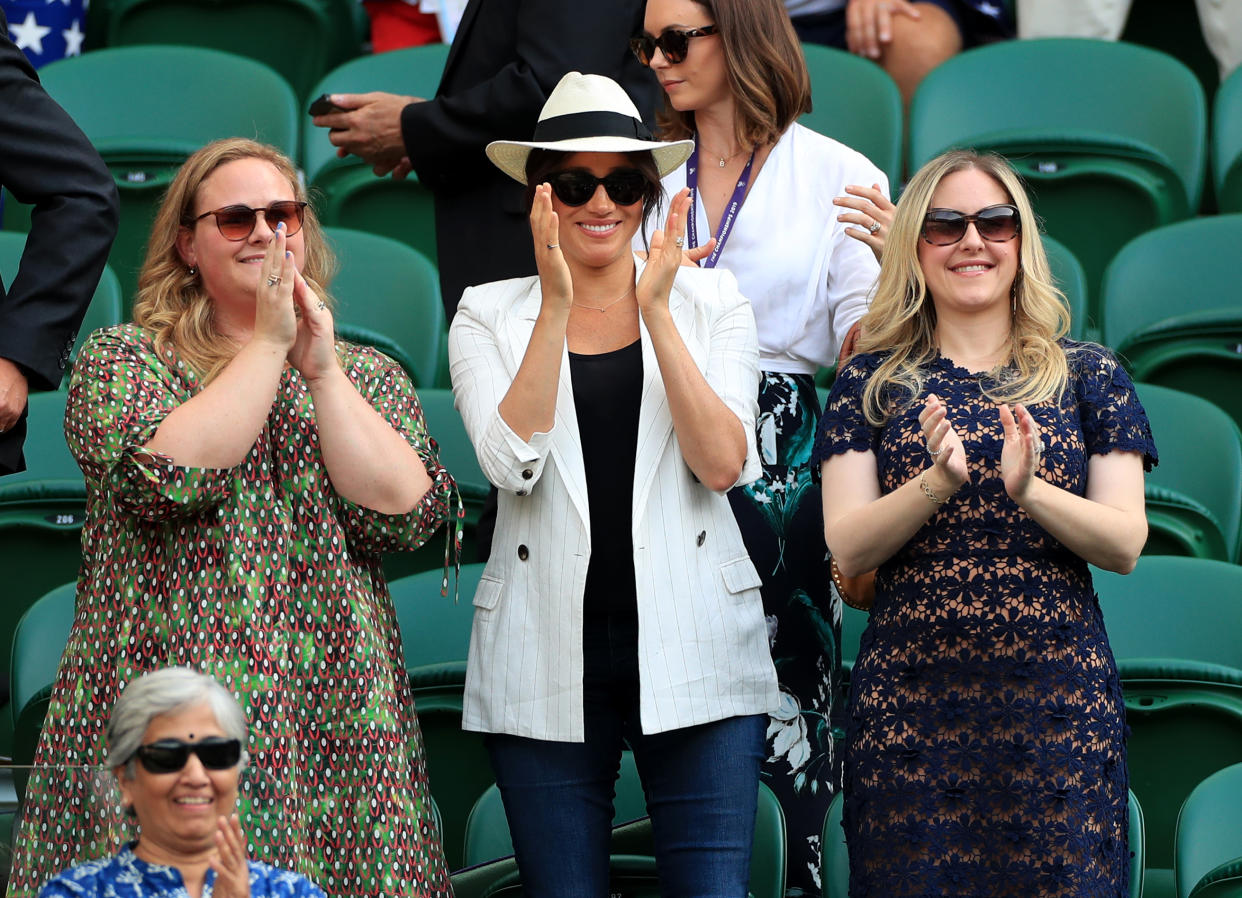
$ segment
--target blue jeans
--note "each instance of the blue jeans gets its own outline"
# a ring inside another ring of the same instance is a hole
[[[638,731],[636,694],[631,716],[588,702],[585,743],[550,742],[500,734],[489,735],[487,744],[513,838],[517,862],[526,894],[547,898],[600,898],[608,895],[609,847],[615,781],[618,774],[623,735],[632,747],[651,817],[661,895],[671,898],[746,898],[767,716],[739,717],[647,736]]]

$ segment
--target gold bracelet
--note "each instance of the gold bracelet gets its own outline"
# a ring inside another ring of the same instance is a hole
[[[936,505],[943,505],[947,500],[938,496],[926,482],[926,477],[927,471],[925,468],[920,477],[919,484],[925,496]]]

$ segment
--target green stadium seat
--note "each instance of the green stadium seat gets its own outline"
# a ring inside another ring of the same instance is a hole
[[[1076,340],[1093,339],[1093,334],[1089,322],[1089,299],[1086,274],[1081,264],[1071,250],[1061,242],[1051,237],[1043,236],[1042,241],[1054,280],[1059,289],[1065,294],[1070,310],[1071,319],[1069,337]]]
[[[339,21],[335,23],[323,4],[314,0],[110,0],[106,38],[109,48],[140,44],[188,45],[222,51],[259,62],[280,73],[302,99],[307,96],[313,84],[337,61],[340,53]],[[187,103],[188,108],[196,105],[199,93],[217,92],[216,86],[206,82],[197,84],[194,103]],[[197,83],[179,78],[169,80],[182,86]],[[235,101],[246,94],[229,95]]]
[[[323,224],[373,232],[398,240],[417,249],[433,262],[437,260],[434,221],[434,205],[431,193],[412,175],[402,181],[376,177],[369,166],[357,157],[338,158],[326,130],[307,124],[303,136],[302,159],[309,183],[322,197],[316,208]],[[330,71],[312,89],[311,96],[327,93],[356,93],[376,90],[421,97],[434,97],[448,53],[447,45],[435,44],[360,57]]]
[[[78,351],[88,334],[97,329],[121,323],[123,319],[123,299],[118,278],[109,265],[105,267],[78,332],[78,336],[70,360],[76,359]],[[10,285],[17,272],[26,239],[26,233],[0,231],[0,278],[6,286]],[[69,376],[67,371],[61,388],[67,386]]]
[[[1141,235],[1126,245],[1108,267],[1102,288],[1103,342],[1115,349],[1135,379],[1198,395],[1217,404],[1242,426],[1242,305],[1238,301],[1239,249],[1242,245],[1242,214],[1201,218],[1172,225]]]
[[[1174,868],[1177,898],[1240,898],[1242,892],[1242,763],[1220,770],[1203,780],[1188,796],[1179,813],[1176,832],[1176,851]]]
[[[296,160],[301,114],[291,87],[278,73],[260,63],[218,51],[186,46],[144,45],[105,49],[51,63],[39,71],[46,90],[66,109],[97,148],[112,171],[121,197],[120,227],[108,261],[121,284],[127,311],[132,305],[138,271],[144,258],[152,220],[161,197],[185,158],[213,139],[236,136],[251,137],[273,145]],[[5,229],[28,230],[28,209],[6,202]],[[159,72],[176,73],[176,77],[152,77]],[[263,41],[271,43],[270,33],[262,33]]]
[[[448,596],[441,596],[443,574],[439,568],[394,580],[389,583],[401,635],[407,671],[423,736],[430,784],[444,821],[443,846],[451,867],[461,866],[466,821],[472,807],[493,780],[482,734],[462,730],[462,699],[473,612],[472,599],[483,570],[484,564],[463,565],[455,585],[450,577]]]
[[[0,478],[0,571],[4,571],[4,598],[0,609],[0,670],[8,670],[11,662],[11,636],[25,611],[41,596],[60,585],[76,579],[81,562],[80,534],[85,518],[86,491],[84,477],[64,442],[63,423],[66,393],[59,391],[33,394],[29,397],[28,430],[25,448],[28,471]],[[7,745],[0,741],[0,754],[7,755]],[[10,721],[5,714],[5,731]]]
[[[1142,806],[1146,825],[1146,882],[1149,895],[1172,895],[1174,831],[1179,808],[1196,785],[1215,771],[1242,761],[1242,642],[1236,637],[1242,630],[1242,566],[1204,559],[1167,556],[1142,556],[1135,571],[1127,577],[1093,569],[1094,580],[1109,638],[1122,680],[1129,736],[1127,746],[1130,783]]]
[[[957,146],[996,151],[1008,157],[1030,186],[1033,203],[1049,234],[1066,244],[1082,263],[1093,296],[1108,260],[1129,239],[1152,228],[1185,218],[1200,206],[1206,166],[1206,103],[1201,85],[1185,65],[1160,52],[1129,44],[1081,39],[1042,39],[996,43],[964,52],[939,65],[921,82],[911,104],[909,170],[913,171],[943,151]]]
[[[1242,213],[1242,67],[1239,67],[1222,83],[1214,101],[1212,125],[1211,150],[1215,190],[1218,207],[1222,213]]]
[[[1150,384],[1137,384],[1138,395],[1147,413],[1162,462],[1146,477],[1147,510],[1150,534],[1145,554],[1188,555],[1237,562],[1242,551],[1242,435],[1237,425],[1213,403],[1189,394]]]
[[[9,672],[10,694],[9,706],[15,733],[21,712],[42,692],[48,691],[55,679],[61,656],[67,643],[74,619],[76,582],[67,582],[53,589],[35,601],[22,616],[13,631]]]
[[[439,368],[442,338],[446,325],[436,269],[427,258],[406,244],[368,232],[332,227],[324,230],[339,260],[339,272],[328,288],[337,301],[336,324],[338,338],[371,345],[370,334],[381,334],[399,347],[400,355],[393,358],[404,366],[419,389],[434,386]]]
[[[813,109],[799,118],[800,124],[830,137],[862,153],[887,175],[891,195],[895,198],[902,182],[903,108],[899,89],[887,72],[876,63],[839,49],[804,43],[802,47],[811,80]]]

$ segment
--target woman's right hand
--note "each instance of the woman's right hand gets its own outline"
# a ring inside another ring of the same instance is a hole
[[[934,490],[941,498],[945,498],[969,481],[969,471],[962,442],[948,418],[947,408],[935,394],[929,394],[924,403],[924,408],[918,417],[927,451],[933,462],[932,476],[938,481],[934,486],[944,488],[944,492]]]
[[[216,850],[208,862],[217,875],[212,891],[214,898],[250,898],[250,880],[246,844],[238,817],[236,813],[227,818],[220,817],[217,824]]]
[[[266,249],[264,259],[260,267],[260,276],[256,294],[256,307],[252,339],[269,343],[285,353],[295,344],[298,331],[298,324],[293,297],[296,277],[293,258],[286,250],[286,235],[283,221],[278,226]]]
[[[547,181],[536,188],[530,216],[530,221],[537,269],[540,280],[543,308],[568,312],[572,304],[573,295],[570,271],[560,248],[559,217],[552,207],[551,197],[552,193],[551,185]]]

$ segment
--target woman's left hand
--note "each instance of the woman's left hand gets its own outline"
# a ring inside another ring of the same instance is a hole
[[[1029,412],[1022,404],[1015,404],[1012,411],[1008,405],[1000,404],[997,409],[1004,432],[1004,440],[1001,458],[1001,473],[1007,494],[1020,504],[1040,468],[1044,444],[1038,426]]]
[[[338,369],[339,365],[335,349],[334,325],[332,315],[325,304],[304,279],[300,272],[295,271],[294,302],[299,315],[296,339],[287,356],[289,364],[299,371],[307,382],[311,382]]]
[[[227,818],[219,817],[216,835],[216,850],[208,862],[216,874],[213,890],[213,898],[250,898],[250,878],[245,841],[238,816],[234,814]]]
[[[637,283],[636,296],[640,311],[645,315],[650,311],[662,308],[666,309],[675,276],[685,257],[683,250],[686,214],[690,204],[690,190],[684,187],[672,200],[665,229],[656,231],[652,236],[646,265]]]
[[[847,235],[866,244],[872,249],[877,261],[881,261],[885,241],[890,230],[895,212],[895,206],[883,192],[878,183],[868,187],[857,185],[845,185],[846,196],[835,197],[833,204],[850,210],[837,215],[838,221],[856,226],[846,228]]]

